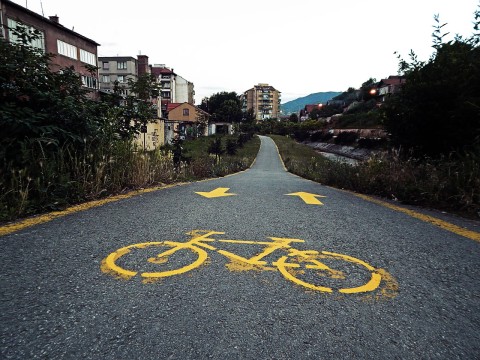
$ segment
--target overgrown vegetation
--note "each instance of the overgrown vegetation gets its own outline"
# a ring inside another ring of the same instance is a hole
[[[480,210],[480,161],[479,156],[470,154],[460,158],[456,156],[437,159],[425,158],[421,161],[413,159],[404,159],[395,153],[376,156],[364,162],[360,162],[354,166],[342,162],[330,161],[325,158],[306,145],[300,144],[290,138],[274,135],[272,137],[276,143],[286,167],[291,172],[308,179],[327,185],[363,193],[376,195],[410,204],[429,206],[454,212],[471,217],[477,217]]]
[[[217,158],[211,156],[208,151],[208,146],[213,139],[220,142],[222,147],[237,141],[240,136],[207,137],[186,141],[179,145],[182,149],[180,156],[175,150],[175,145],[168,145],[154,151],[144,152],[128,141],[116,141],[109,145],[95,146],[79,150],[72,143],[59,148],[54,152],[42,152],[41,143],[32,144],[22,149],[22,158],[31,160],[30,164],[20,167],[9,166],[2,169],[2,180],[0,184],[0,217],[2,221],[46,211],[62,209],[71,204],[103,197],[114,194],[155,185],[197,180],[225,175],[247,169],[252,163],[258,151],[260,144],[258,137],[250,138],[232,155],[227,153]],[[3,177],[4,170],[10,172],[9,177]]]

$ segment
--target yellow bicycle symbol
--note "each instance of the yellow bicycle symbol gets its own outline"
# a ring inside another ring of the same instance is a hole
[[[224,232],[201,230],[194,230],[188,233],[192,238],[186,242],[165,241],[159,242],[149,242],[133,244],[119,249],[108,255],[102,262],[102,271],[127,280],[139,275],[146,282],[158,279],[186,273],[204,264],[208,258],[207,250],[214,251],[228,258],[231,262],[226,266],[232,270],[277,270],[288,280],[310,290],[331,293],[335,291],[346,294],[371,292],[377,289],[383,281],[393,283],[396,288],[396,282],[384,269],[377,269],[360,259],[346,255],[332,252],[311,250],[302,250],[292,247],[292,243],[304,243],[304,240],[291,238],[269,237],[270,241],[236,240],[211,238],[215,235],[224,235]],[[250,257],[244,257],[229,251],[216,248],[212,243],[251,245],[263,246],[263,251]],[[185,250],[191,253],[189,263],[183,266],[171,268],[167,267],[170,257]],[[132,270],[138,265],[134,262],[128,263],[127,258],[134,255],[142,261],[159,268],[155,271]],[[308,271],[321,280],[334,279],[336,287],[317,284],[318,280],[312,280],[312,276],[305,276]],[[283,250],[286,254],[269,262],[265,260],[278,250]],[[337,285],[344,282],[348,283],[345,288]],[[326,264],[335,264],[336,270]],[[346,281],[346,277],[352,277],[353,280]],[[168,249],[158,253],[158,249]],[[155,255],[148,256],[153,250]]]

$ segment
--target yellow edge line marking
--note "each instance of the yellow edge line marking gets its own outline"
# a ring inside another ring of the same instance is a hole
[[[57,211],[14,222],[0,227],[0,237],[6,235],[16,232],[35,225],[42,224],[67,215],[97,207],[113,202],[129,198],[146,193],[184,185],[192,184],[198,182],[205,182],[220,179],[221,177],[206,179],[191,182],[183,182],[139,190],[135,190],[126,194],[117,195],[104,199],[96,200],[72,206],[62,211]],[[224,176],[223,178],[237,175],[249,171],[258,158],[256,156],[250,167],[245,170]]]
[[[108,198],[92,201],[72,206],[62,211],[56,211],[26,219],[11,224],[5,225],[0,227],[0,236],[6,235],[23,229],[29,227],[51,221],[51,220],[71,214],[97,207],[113,202],[134,197],[135,196],[159,190],[187,184],[188,183],[178,183],[164,186],[160,186],[139,190],[133,191],[126,194],[115,195]]]
[[[366,195],[352,192],[353,191],[343,190],[344,191],[350,193],[367,201],[372,202],[377,204],[406,214],[412,217],[416,218],[425,222],[430,223],[443,229],[475,241],[480,242],[480,233],[470,230],[466,229],[431,216],[419,213],[412,210],[391,204],[371,197]],[[281,161],[283,165],[285,170],[288,172],[286,168],[280,155],[279,149],[275,142],[274,142]],[[305,179],[305,180],[313,182],[318,184],[319,183],[309,179]],[[332,188],[336,190],[341,190],[336,188]],[[298,176],[294,174],[290,173],[293,175]]]
[[[434,225],[446,230],[475,241],[480,242],[480,233],[466,229],[461,227],[431,216],[419,213],[418,212],[382,201],[363,194],[353,193],[352,194],[365,200],[391,209],[397,211],[404,213],[412,217],[420,220]]]

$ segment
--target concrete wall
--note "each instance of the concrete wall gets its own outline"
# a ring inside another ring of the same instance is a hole
[[[134,141],[137,146],[142,149],[149,150],[153,150],[157,148],[165,143],[165,125],[163,120],[158,120],[154,123],[147,123],[147,132],[138,134]]]

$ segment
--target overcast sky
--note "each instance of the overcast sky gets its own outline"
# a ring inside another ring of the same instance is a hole
[[[222,91],[242,93],[259,83],[267,83],[282,92],[282,102],[322,91],[344,91],[351,87],[357,88],[372,76],[378,80],[397,73],[398,61],[393,52],[398,51],[405,59],[412,48],[422,60],[427,60],[432,53],[433,15],[439,14],[441,23],[449,23],[444,29],[451,33],[450,39],[456,34],[470,36],[473,31],[474,12],[479,6],[480,0],[238,0],[140,0],[132,1],[110,0],[87,0],[77,1],[55,0],[13,0],[35,12],[45,16],[58,15],[61,24],[99,43],[99,56],[127,56],[148,55],[151,64],[163,64],[174,69],[177,74],[194,83],[197,104],[206,96]]]

